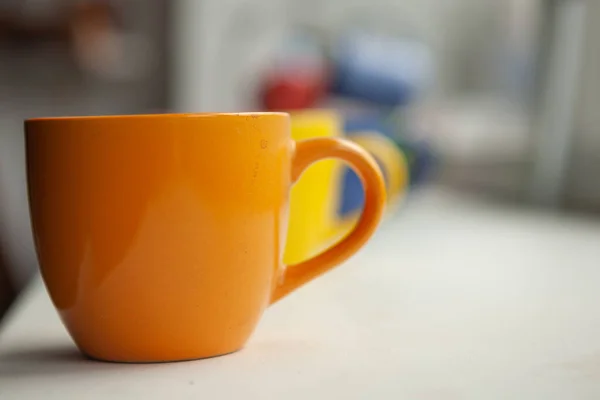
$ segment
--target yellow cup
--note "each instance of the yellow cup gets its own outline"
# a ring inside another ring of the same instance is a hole
[[[337,211],[343,192],[341,178],[345,168],[344,164],[334,160],[324,160],[310,166],[303,174],[303,179],[297,182],[291,190],[288,239],[284,254],[284,263],[288,265],[295,264],[315,254],[350,231],[358,220],[360,212],[350,215],[340,216]],[[386,187],[388,194],[388,207],[399,203],[408,182],[408,170],[405,156],[392,140],[376,132],[362,132],[355,135],[350,139],[367,150],[376,158],[386,175]],[[326,137],[342,137],[342,118],[335,111],[321,110],[310,110],[292,113],[292,136],[294,140],[302,140]]]

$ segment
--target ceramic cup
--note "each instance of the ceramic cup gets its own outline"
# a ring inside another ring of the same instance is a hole
[[[243,347],[266,307],[348,258],[370,238],[381,218],[385,201],[384,178],[374,159],[357,144],[338,138],[321,138],[296,142],[291,138],[289,116],[284,113],[251,113],[243,114],[181,114],[30,119],[25,122],[29,194],[33,232],[42,275],[51,298],[74,342],[83,353],[95,359],[125,362],[156,362],[203,358],[230,353]],[[352,233],[322,253],[286,269],[282,261],[288,223],[288,200],[291,186],[312,162],[331,157],[342,159],[354,167],[365,182],[365,210]]]

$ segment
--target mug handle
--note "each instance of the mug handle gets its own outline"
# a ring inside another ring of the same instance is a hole
[[[381,166],[385,172],[387,179],[386,185],[387,197],[387,202],[386,206],[388,211],[397,207],[406,191],[409,181],[409,171],[408,162],[405,155],[395,142],[386,136],[374,131],[355,132],[347,138],[365,149],[379,161]],[[336,223],[326,234],[327,240],[333,240],[352,228],[360,216],[361,210],[357,210],[345,216],[338,216]]]
[[[304,170],[313,163],[322,159],[331,158],[337,158],[346,162],[356,171],[364,186],[365,198],[363,211],[352,231],[339,242],[321,253],[300,263],[287,267],[277,283],[271,297],[271,305],[299,287],[330,270],[347,259],[359,250],[373,234],[383,215],[386,201],[386,193],[384,177],[377,163],[369,153],[358,145],[348,140],[337,138],[316,138],[297,142],[292,167],[292,182],[296,182]]]

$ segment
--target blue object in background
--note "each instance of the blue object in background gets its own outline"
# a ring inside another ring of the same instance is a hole
[[[338,209],[338,214],[342,217],[348,216],[362,209],[364,204],[364,193],[360,179],[356,173],[350,167],[344,167],[341,179],[341,197]],[[343,126],[344,131],[349,138],[354,134],[359,134],[365,132],[376,132],[387,136],[393,139],[393,129],[384,121],[379,113],[367,113],[354,116],[345,116]],[[386,171],[381,162],[374,156],[382,170],[387,181]]]
[[[362,210],[364,203],[364,191],[359,177],[351,168],[345,167],[341,179],[342,179],[341,186],[341,197],[338,209],[338,215],[343,218],[351,216],[358,211]],[[386,170],[379,160],[375,157],[384,175],[387,182]]]
[[[342,39],[333,53],[334,61],[334,79],[332,87],[333,92],[342,96],[364,100],[384,106],[396,107],[408,104],[429,85],[433,75],[433,60],[428,47],[418,41],[357,33],[346,36]]]
[[[404,153],[407,159],[409,171],[409,186],[412,190],[421,185],[431,178],[437,164],[437,159],[434,153],[426,143],[416,143],[404,142],[398,146]],[[341,195],[338,207],[338,215],[342,218],[349,217],[358,211],[363,209],[364,203],[364,191],[359,177],[350,167],[344,167],[341,177]],[[388,179],[385,168],[379,160],[374,156],[376,160],[381,168],[387,183]]]
[[[415,141],[407,139],[397,132],[394,126],[386,121],[384,114],[373,112],[345,117],[343,129],[346,135],[351,138],[353,134],[358,134],[364,132],[376,132],[384,135],[393,140],[404,153],[407,159],[409,170],[409,185],[413,188],[428,180],[437,164],[437,159],[430,145],[424,141]],[[352,170],[348,169],[345,174],[355,176],[346,178],[345,177],[344,182],[350,185],[354,185],[359,182],[358,178]],[[342,209],[350,209],[356,205],[350,200],[343,200],[346,202]]]
[[[437,165],[437,158],[435,154],[428,143],[424,142],[413,142],[397,138],[396,143],[404,153],[407,159],[409,170],[409,184],[411,188],[415,188],[430,179]]]
[[[344,132],[351,138],[353,134],[361,134],[365,132],[376,132],[384,135],[393,140],[404,153],[408,162],[410,187],[414,187],[425,181],[430,175],[435,158],[427,142],[418,143],[405,138],[396,126],[388,121],[390,110],[404,107],[412,102],[429,86],[433,78],[433,59],[430,49],[424,44],[415,40],[365,34],[356,32],[343,38],[333,52],[333,64],[334,68],[332,90],[335,94],[369,103],[376,106],[381,112],[366,112],[358,115],[346,116],[344,120]],[[338,212],[342,218],[363,209],[364,194],[360,180],[355,172],[345,167],[341,179],[341,196]]]

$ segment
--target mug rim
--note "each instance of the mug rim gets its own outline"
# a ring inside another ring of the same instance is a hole
[[[122,119],[137,119],[139,120],[144,119],[167,118],[202,118],[200,119],[223,117],[257,117],[270,116],[289,117],[291,114],[284,112],[203,112],[199,113],[162,113],[134,114],[127,114],[76,116],[37,117],[25,119],[25,123],[36,122],[69,121],[96,121]]]

